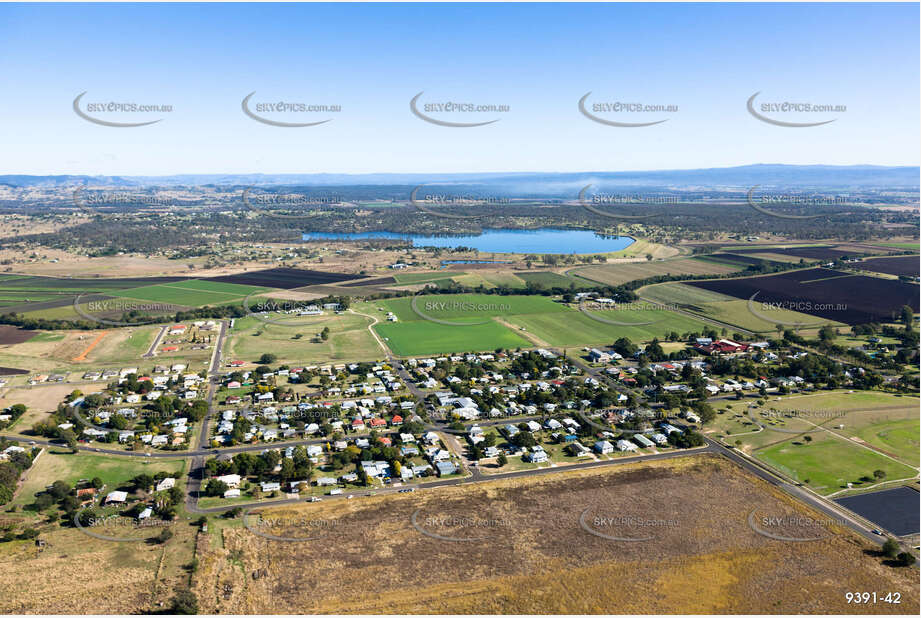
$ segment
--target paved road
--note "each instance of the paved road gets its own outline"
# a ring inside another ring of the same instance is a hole
[[[159,344],[164,336],[167,332],[170,327],[167,325],[163,325],[146,353],[142,355],[142,358],[150,358],[156,356],[156,350]]]
[[[528,476],[549,474],[564,471],[586,469],[645,461],[676,458],[695,455],[705,452],[716,452],[711,445],[702,448],[663,453],[621,458],[609,460],[588,462],[563,466],[551,467],[461,478],[454,478],[430,482],[416,487],[417,492],[440,487],[486,482],[495,480]],[[348,499],[348,495],[383,495],[397,493],[406,487],[399,488],[373,489],[358,490],[350,494],[344,494],[333,496],[324,496],[324,500],[339,500]],[[302,503],[307,503],[304,498],[291,498],[255,505],[246,505],[241,508],[269,508],[282,505]],[[223,512],[241,507],[241,505],[229,505],[204,509],[194,508],[193,512],[210,514]]]
[[[847,526],[864,538],[876,544],[882,545],[886,537],[872,533],[872,529],[877,527],[870,522],[869,526],[855,514],[831,501],[821,497],[783,479],[779,475],[733,449],[728,448],[709,438],[704,438],[714,451],[726,457],[749,472],[783,491],[795,499],[837,520],[843,520]]]

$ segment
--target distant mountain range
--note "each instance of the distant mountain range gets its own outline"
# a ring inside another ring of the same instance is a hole
[[[568,193],[587,184],[592,184],[599,188],[638,188],[684,190],[747,188],[753,186],[835,190],[840,191],[875,188],[918,190],[921,170],[918,166],[879,166],[865,165],[845,166],[757,164],[725,168],[616,172],[539,173],[529,172],[514,173],[408,174],[195,174],[160,176],[16,175],[0,175],[0,184],[15,187],[53,188],[82,185],[115,187],[226,186],[383,186],[428,184],[478,186],[485,186],[504,192],[532,195]]]

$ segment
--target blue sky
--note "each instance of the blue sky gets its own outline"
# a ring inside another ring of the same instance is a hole
[[[54,174],[297,173],[444,172],[632,170],[718,167],[758,163],[918,165],[919,161],[919,6],[915,4],[651,4],[408,4],[2,5],[0,12],[0,173]],[[135,128],[106,128],[79,118],[72,109],[73,98],[86,90],[82,103],[116,101],[173,105],[170,113],[95,116],[122,121],[164,119],[155,125]],[[480,114],[429,114],[443,120],[464,122],[502,119],[486,127],[450,128],[427,123],[410,113],[409,100],[423,90],[422,102],[448,101],[508,105],[509,112]],[[801,122],[837,119],[831,124],[806,128],[779,127],[754,119],[746,109],[746,99],[761,90],[760,102],[809,102],[846,106],[846,112],[772,115],[778,119]],[[338,113],[263,114],[277,120],[303,122],[335,118],[322,126],[285,129],[256,122],[241,112],[241,99],[255,90],[253,101],[341,105]],[[589,120],[578,111],[578,99],[591,90],[590,101],[677,105],[677,113],[598,114],[616,121],[641,122],[668,118],[666,123],[640,128],[611,127]]]

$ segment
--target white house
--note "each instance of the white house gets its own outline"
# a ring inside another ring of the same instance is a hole
[[[594,449],[597,453],[604,454],[608,454],[613,452],[614,450],[613,446],[607,441],[600,441],[595,443]]]
[[[228,475],[219,476],[215,479],[224,483],[231,488],[238,488],[242,479],[239,474],[226,474]]]

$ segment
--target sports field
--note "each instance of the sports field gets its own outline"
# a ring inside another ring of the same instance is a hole
[[[718,406],[722,411],[706,433],[725,436],[725,440],[824,495],[846,490],[849,482],[857,489],[865,489],[882,481],[893,481],[918,476],[919,440],[918,397],[870,391],[838,390],[778,398],[772,397],[749,412],[745,400]],[[874,479],[876,469],[886,473],[882,479]],[[751,417],[765,427],[760,432]]]
[[[444,353],[453,351],[490,350],[500,347],[531,347],[538,345],[565,347],[605,344],[624,336],[638,342],[648,341],[655,337],[663,338],[668,332],[700,332],[707,326],[696,319],[666,310],[647,308],[585,313],[545,296],[512,296],[466,294],[420,295],[416,300],[417,314],[411,307],[412,298],[392,299],[370,303],[364,313],[371,312],[383,321],[374,327],[396,354],[402,355]],[[394,312],[397,322],[386,321],[386,312]]]
[[[383,322],[374,326],[376,331],[395,354],[402,356],[454,353],[473,351],[489,351],[499,348],[531,347],[531,343],[511,330],[496,322],[463,326],[458,325],[450,326],[423,320],[417,320],[410,322],[397,323]],[[479,321],[460,317],[456,322]]]
[[[531,347],[531,342],[494,319],[510,320],[511,316],[561,313],[569,310],[565,306],[542,296],[507,296],[472,294],[440,294],[415,297],[417,312],[412,309],[413,298],[390,299],[367,304],[355,310],[377,316],[380,321],[373,329],[397,355],[417,355],[471,351],[483,351],[504,348]],[[396,322],[387,321],[386,312],[392,312],[397,318]]]
[[[264,319],[280,322],[276,324],[267,323],[254,317],[248,317],[235,320],[234,327],[229,333],[224,355],[228,359],[256,362],[262,354],[267,352],[277,355],[279,363],[309,363],[314,362],[375,360],[383,357],[384,352],[376,341],[368,328],[372,319],[348,312],[339,315],[331,314],[302,317],[278,317],[271,314]],[[324,341],[319,335],[324,328],[329,328],[328,338]]]
[[[118,365],[136,365],[142,354],[146,353],[160,327],[155,325],[108,329],[96,346],[91,349],[83,360],[75,362],[103,330],[43,332],[28,341],[3,347],[0,351],[0,366],[13,367],[43,373],[70,371],[84,371],[90,367]]]
[[[809,443],[796,437],[755,452],[756,457],[806,485],[818,493],[825,495],[847,489],[847,484],[852,483],[854,488],[875,485],[874,472],[881,469],[890,480],[917,477],[917,470],[867,449],[851,444],[847,440],[822,432],[812,433],[813,440]]]

